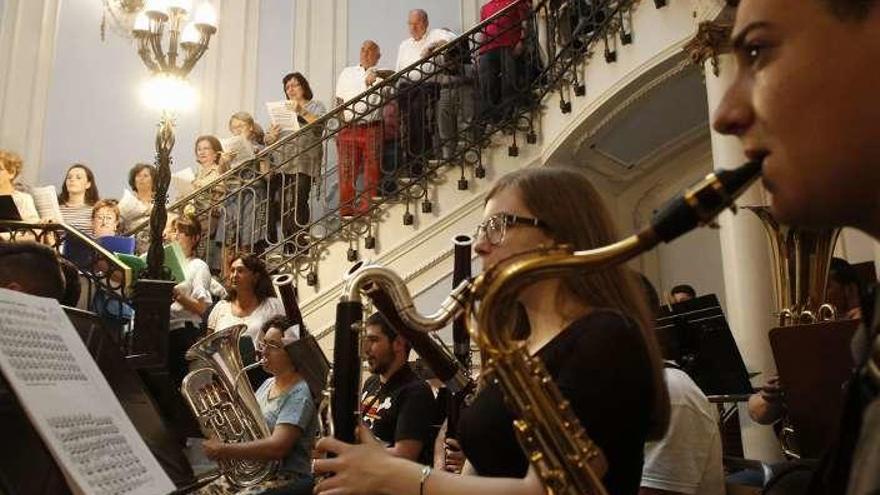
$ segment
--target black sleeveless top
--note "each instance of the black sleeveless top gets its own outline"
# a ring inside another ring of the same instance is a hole
[[[603,451],[609,464],[609,469],[603,480],[610,493],[617,495],[636,494],[639,488],[643,461],[643,447],[648,433],[654,395],[648,354],[639,328],[633,321],[611,310],[596,310],[574,322],[547,344],[537,353],[563,394],[570,402],[573,410],[588,434]],[[528,469],[528,462],[517,441],[512,424],[514,417],[506,406],[499,385],[494,382],[482,389],[462,415],[459,424],[459,437],[464,454],[481,476],[524,478]]]

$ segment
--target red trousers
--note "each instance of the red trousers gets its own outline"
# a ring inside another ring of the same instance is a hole
[[[341,129],[337,136],[339,183],[339,202],[341,215],[350,215],[356,212],[365,212],[369,207],[369,200],[376,195],[380,177],[380,164],[382,140],[382,129],[381,120],[369,124],[355,125]],[[362,201],[355,201],[356,179],[363,169],[364,176]]]

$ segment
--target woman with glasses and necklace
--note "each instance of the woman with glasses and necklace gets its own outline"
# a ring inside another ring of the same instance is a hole
[[[317,412],[309,386],[302,373],[299,363],[294,361],[288,351],[288,347],[299,339],[299,329],[284,316],[278,315],[266,321],[260,329],[264,336],[257,348],[263,369],[271,375],[255,392],[258,404],[271,433],[268,438],[258,440],[229,444],[211,439],[203,442],[202,447],[207,457],[216,460],[229,460],[280,461],[279,470],[274,477],[255,486],[240,491],[221,478],[197,493],[259,495],[282,494],[307,495],[312,493],[313,483],[310,466],[311,454],[318,427]]]
[[[536,282],[519,293],[518,304],[520,338],[530,353],[540,358],[585,430],[603,452],[609,468],[602,481],[610,494],[633,495],[639,491],[645,440],[662,438],[668,421],[669,406],[658,349],[646,303],[635,278],[621,266],[590,274],[573,273]],[[461,475],[425,466],[389,456],[364,428],[359,428],[360,444],[352,445],[330,438],[321,439],[316,447],[337,457],[315,460],[315,473],[336,473],[317,484],[316,493],[456,494],[460,493],[544,495],[545,489],[518,443],[513,424],[515,417],[505,404],[499,384],[484,378],[470,406],[464,411],[458,425],[459,441],[466,461]],[[566,245],[577,251],[598,248],[618,240],[609,216],[594,188],[581,173],[560,168],[523,169],[500,178],[489,192],[474,247],[486,270],[510,257],[543,247]]]
[[[270,241],[275,242],[275,225],[280,222],[283,237],[291,242],[285,246],[286,253],[303,252],[310,245],[305,228],[309,223],[311,215],[309,203],[312,185],[320,180],[323,157],[323,145],[320,141],[323,133],[323,125],[315,125],[304,130],[281,148],[281,152],[272,157],[279,172],[272,177],[270,186],[269,231],[268,236]],[[297,119],[301,128],[308,126],[326,114],[326,106],[320,101],[315,99],[308,81],[299,71],[285,75],[282,81],[284,93],[290,107],[297,115]],[[278,126],[273,124],[266,135],[266,144],[270,145],[283,137],[282,132]],[[295,235],[294,239],[287,239]]]

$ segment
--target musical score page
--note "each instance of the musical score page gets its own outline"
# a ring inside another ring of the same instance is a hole
[[[0,369],[18,398],[30,420],[64,473],[71,489],[76,493],[103,495],[118,494],[162,494],[174,491],[175,487],[139,435],[76,331],[57,301],[0,288]]]

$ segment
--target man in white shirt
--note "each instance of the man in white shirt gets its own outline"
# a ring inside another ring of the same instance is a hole
[[[436,122],[428,114],[437,98],[438,87],[430,75],[412,71],[407,75],[408,81],[402,81],[400,85],[399,111],[401,119],[402,144],[404,155],[404,163],[408,163],[410,176],[419,176],[422,172],[422,165],[430,158],[431,132],[431,123]],[[413,9],[408,16],[408,28],[411,36],[400,44],[395,70],[399,71],[427,56],[435,49],[454,38],[454,34],[447,30],[435,29],[429,30],[429,21],[427,13],[421,9]],[[428,63],[425,69],[434,72],[437,68]]]
[[[380,110],[356,117],[349,109],[342,113],[346,123],[337,136],[337,144],[339,160],[339,203],[341,216],[351,216],[356,212],[365,212],[369,206],[369,199],[377,195],[377,189],[380,177],[380,163],[382,140],[382,115]],[[336,103],[340,104],[357,96],[379,81],[376,66],[381,56],[380,48],[373,40],[365,40],[361,47],[359,65],[347,67],[340,73],[336,86]],[[364,174],[364,201],[355,201],[355,182],[362,169]]]
[[[684,372],[670,364],[665,371],[671,409],[670,422],[666,435],[662,440],[645,443],[645,458],[639,495],[679,494],[696,495],[724,494],[724,478],[720,435],[716,410],[689,376]]]

